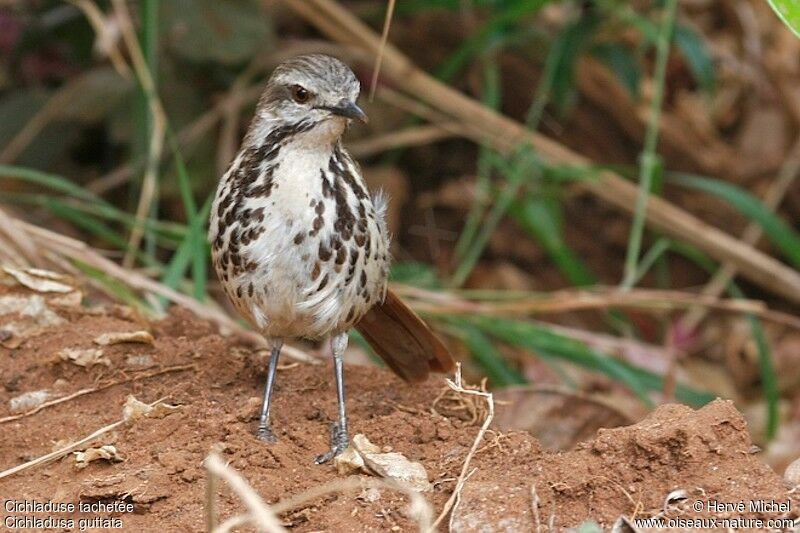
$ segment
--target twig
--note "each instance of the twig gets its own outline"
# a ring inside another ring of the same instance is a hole
[[[448,531],[453,531],[453,523],[456,511],[461,501],[461,497],[464,486],[468,480],[477,470],[477,468],[473,468],[463,479],[458,479],[453,494],[457,494],[451,510],[448,523]]]
[[[429,531],[434,531],[452,509],[467,479],[475,471],[469,472],[470,463],[478,448],[486,432],[494,417],[494,403],[492,394],[478,390],[466,389],[462,384],[461,368],[460,363],[457,363],[454,379],[454,382],[447,378],[446,383],[451,389],[459,393],[478,396],[485,398],[487,405],[487,415],[474,441],[472,446],[465,459],[454,490],[450,497],[445,504],[443,510],[434,522],[433,525]]]
[[[490,109],[436,80],[420,69],[391,44],[386,44],[382,71],[407,93],[415,95],[454,120],[480,128],[482,141],[507,154],[523,143],[531,144],[545,159],[555,163],[575,165],[588,165],[589,160],[541,134],[527,130],[523,125]],[[744,277],[790,301],[800,302],[800,274],[779,261],[711,226],[662,198],[655,197],[650,199],[646,217],[650,227],[700,248],[717,260],[734,262]],[[286,4],[334,40],[375,52],[380,46],[380,37],[338,3],[332,0],[283,0]],[[598,172],[597,179],[584,181],[577,185],[627,212],[632,212],[637,194],[637,188],[617,174],[610,171]]]
[[[68,395],[46,402],[27,412],[16,415],[8,416],[0,419],[0,424],[16,420],[33,415],[46,408],[66,402],[85,395],[101,391],[111,387],[127,383],[134,382],[169,373],[182,371],[192,369],[196,369],[196,365],[192,364],[186,364],[169,367],[156,372],[134,376],[126,379],[112,382],[96,387],[82,389]]]
[[[531,486],[531,507],[533,518],[534,518],[535,532],[539,533],[541,529],[541,520],[539,510],[540,499],[538,495],[535,482]]]
[[[287,531],[281,524],[275,513],[269,508],[261,498],[251,487],[244,478],[226,464],[215,451],[204,459],[204,465],[207,471],[209,479],[213,479],[212,484],[216,484],[216,478],[222,478],[240,498],[248,510],[250,521],[260,531],[283,533]],[[215,501],[212,497],[206,504],[212,506],[213,511],[207,511],[207,516],[216,516]]]
[[[713,309],[729,312],[753,314],[767,320],[800,330],[800,317],[768,309],[764,303],[757,300],[735,299],[723,299],[674,290],[638,289],[625,292],[614,289],[572,289],[543,294],[531,294],[508,301],[482,301],[466,300],[453,293],[434,292],[420,288],[394,284],[393,288],[398,294],[419,300],[412,306],[419,311],[433,313],[459,313],[495,315],[520,315],[553,314],[593,309],[626,308],[657,310],[687,309],[697,305]]]
[[[393,149],[403,147],[427,145],[457,135],[452,131],[457,128],[457,123],[451,123],[446,126],[428,125],[412,127],[361,140],[350,144],[348,149],[354,157],[364,158]]]
[[[388,0],[387,12],[386,13],[382,32],[380,45],[376,56],[370,88],[369,99],[370,101],[374,100],[375,92],[376,92],[380,69],[383,58],[383,53],[388,39],[388,35],[391,24],[395,4],[395,0]]]

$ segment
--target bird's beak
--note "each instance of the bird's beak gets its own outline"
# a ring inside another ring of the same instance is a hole
[[[350,119],[354,119],[366,124],[369,120],[364,111],[353,102],[348,101],[344,101],[336,106],[332,106],[327,108],[332,114]]]

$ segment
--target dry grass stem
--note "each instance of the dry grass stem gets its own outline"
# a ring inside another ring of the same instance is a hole
[[[454,490],[450,497],[445,504],[443,509],[435,521],[430,531],[434,531],[444,519],[453,509],[457,499],[460,498],[460,494],[466,481],[474,472],[469,470],[470,463],[483,439],[486,432],[494,417],[494,403],[492,394],[481,390],[468,389],[463,386],[460,363],[457,363],[454,380],[446,379],[446,383],[452,390],[461,394],[470,395],[484,398],[486,403],[487,415],[465,459]]]
[[[380,69],[383,58],[383,53],[388,40],[388,36],[395,6],[395,0],[388,0],[387,11],[385,17],[380,44],[376,55],[370,87],[369,98],[371,102],[374,98],[378,83]]]
[[[531,509],[535,527],[535,532],[538,533],[541,529],[542,525],[539,511],[540,499],[538,495],[535,482],[531,486]]]
[[[210,484],[214,487],[218,478],[224,480],[243,502],[248,510],[248,521],[259,531],[283,533],[287,531],[281,524],[275,513],[271,510],[240,474],[226,464],[216,452],[212,452],[204,461]],[[207,493],[208,500],[205,505],[211,508],[206,510],[207,517],[216,517],[215,501],[216,493]],[[209,529],[212,533],[221,531],[220,526]],[[241,524],[241,520],[236,519],[236,525]],[[228,525],[225,530],[230,530],[232,526]]]
[[[631,308],[658,311],[667,311],[690,308],[698,305],[716,310],[734,313],[751,313],[764,319],[800,330],[800,318],[778,311],[768,309],[763,301],[744,299],[726,299],[694,293],[671,290],[649,289],[634,289],[627,291],[600,287],[596,289],[568,289],[545,294],[522,295],[510,301],[486,301],[468,300],[451,293],[441,293],[404,285],[392,285],[399,295],[414,299],[414,308],[427,313],[447,314],[522,315],[555,314],[598,309]]]
[[[469,479],[477,470],[477,468],[473,468],[463,479],[458,479],[456,486],[454,489],[454,493],[456,497],[451,510],[448,523],[448,531],[453,531],[453,525],[455,513],[461,501],[461,497],[464,486]]]
[[[127,268],[133,267],[136,252],[139,248],[144,232],[144,221],[151,211],[152,204],[156,198],[157,191],[158,169],[161,158],[167,125],[166,116],[157,94],[155,84],[149,69],[136,34],[130,14],[124,0],[112,0],[112,4],[119,23],[123,38],[131,58],[134,70],[146,96],[153,123],[149,136],[149,143],[144,177],[136,212],[136,224],[131,231],[127,250],[122,264]]]
[[[100,52],[108,57],[112,65],[117,73],[126,78],[130,77],[131,71],[117,45],[117,37],[112,29],[113,25],[110,20],[106,17],[95,3],[89,0],[66,0],[80,9],[95,32],[96,36],[95,50]]]
[[[209,472],[206,490],[206,523],[209,531],[219,532],[232,530],[247,523],[252,523],[266,531],[286,531],[276,517],[322,496],[360,488],[383,488],[403,492],[409,499],[411,506],[409,513],[417,522],[421,531],[429,531],[433,514],[431,506],[420,494],[409,487],[402,484],[381,479],[354,477],[334,481],[314,487],[300,494],[283,499],[271,506],[267,506],[240,475],[236,471],[224,464],[216,453],[212,453],[205,461],[206,468]],[[232,517],[219,525],[215,501],[218,477],[225,480],[248,507],[249,514]],[[269,527],[263,516],[258,516],[257,511],[269,513],[271,521]]]
[[[126,420],[122,419],[99,429],[88,436],[83,438],[78,441],[60,449],[22,464],[0,472],[0,479],[10,476],[48,462],[55,460],[68,454],[90,443],[100,436],[124,424]]]
[[[272,510],[277,514],[281,514],[314,500],[322,496],[359,488],[385,488],[402,492],[408,497],[411,504],[410,514],[417,522],[421,532],[431,531],[431,524],[433,513],[431,506],[424,497],[410,487],[400,483],[378,478],[351,477],[346,479],[332,481],[312,488],[300,494],[283,499],[272,506]]]
[[[427,125],[407,128],[402,130],[368,138],[349,144],[348,149],[354,157],[361,159],[373,156],[392,149],[413,146],[420,146],[434,143],[455,136],[454,132],[457,128],[457,124],[451,123],[444,126],[436,125]]]

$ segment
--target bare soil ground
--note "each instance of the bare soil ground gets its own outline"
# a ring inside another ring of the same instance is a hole
[[[18,342],[6,331],[0,353],[0,471],[48,453],[121,418],[128,394],[148,403],[160,399],[182,408],[161,418],[142,418],[101,436],[92,445],[115,445],[122,461],[96,461],[78,470],[73,453],[0,480],[0,499],[70,502],[123,501],[134,504],[133,513],[115,513],[129,531],[198,531],[204,529],[205,473],[202,462],[211,449],[218,449],[269,504],[344,477],[332,465],[316,466],[312,460],[328,446],[328,425],[336,411],[331,366],[285,362],[279,373],[274,408],[274,427],[280,442],[267,446],[254,438],[267,357],[218,334],[213,327],[178,309],[160,323],[144,323],[120,308],[96,311],[76,306],[56,309],[64,322],[30,332]],[[607,528],[621,515],[643,517],[660,513],[669,492],[683,490],[688,499],[671,507],[670,515],[695,518],[732,516],[774,518],[782,513],[693,511],[690,504],[697,500],[729,503],[757,499],[793,502],[788,516],[796,518],[800,496],[758,458],[742,418],[730,402],[716,401],[697,412],[680,405],[665,405],[634,426],[604,429],[567,452],[545,451],[535,437],[523,432],[488,432],[470,466],[477,468],[466,484],[450,525],[457,531],[528,531],[551,523],[559,529],[592,520]],[[441,376],[412,388],[384,370],[352,365],[346,369],[351,430],[423,464],[434,489],[424,495],[438,513],[450,495],[481,421],[450,409],[444,401],[431,406],[445,387]],[[322,496],[279,517],[287,528],[298,531],[352,531],[413,530],[406,497],[385,488],[376,493],[353,490]],[[83,368],[56,355],[65,348],[98,348],[93,339],[104,333],[144,329],[154,334],[154,344],[118,344],[101,348],[109,362]],[[10,421],[10,400],[31,391],[48,390],[52,398],[103,386],[98,390]],[[216,496],[223,519],[244,509],[238,497],[223,485]],[[13,314],[0,317],[0,328],[26,320]],[[0,287],[0,297],[28,291]]]

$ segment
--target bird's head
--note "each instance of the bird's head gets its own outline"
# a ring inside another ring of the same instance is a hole
[[[315,54],[299,56],[288,60],[276,67],[259,102],[254,124],[259,129],[267,130],[277,125],[312,124],[309,133],[315,137],[338,139],[352,119],[366,123],[368,119],[365,113],[356,104],[360,89],[360,83],[350,68],[338,59],[326,55]]]

